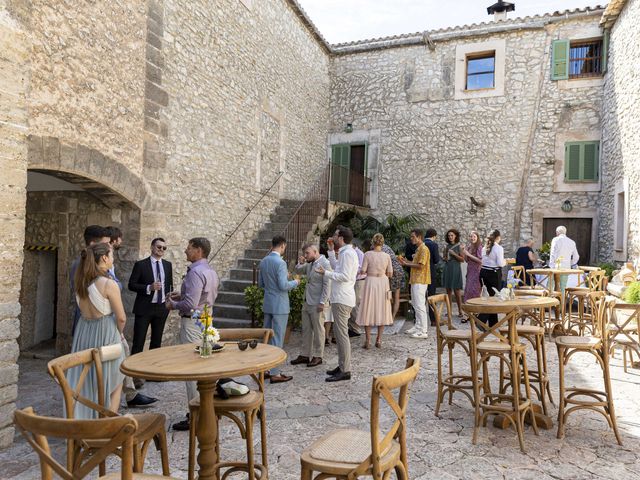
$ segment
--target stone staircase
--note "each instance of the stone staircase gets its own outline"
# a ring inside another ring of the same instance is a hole
[[[244,299],[244,289],[252,284],[253,266],[259,264],[260,260],[269,252],[273,236],[282,233],[300,205],[302,201],[282,199],[269,220],[259,232],[241,258],[237,259],[236,266],[229,271],[229,278],[223,280],[213,310],[216,326],[228,328],[251,327],[251,315],[246,307]],[[303,226],[309,231],[315,228],[313,224]]]

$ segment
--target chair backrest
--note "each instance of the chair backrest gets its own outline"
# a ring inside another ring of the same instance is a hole
[[[485,341],[491,335],[501,342],[508,343],[514,348],[519,341],[516,326],[517,321],[521,314],[520,308],[510,305],[502,305],[498,303],[491,305],[481,305],[463,304],[462,308],[468,315],[470,319],[472,348],[480,342]],[[503,314],[504,316],[491,326],[480,316],[483,314]],[[509,327],[506,335],[500,331],[506,324]]]
[[[131,480],[133,476],[133,448],[132,437],[138,427],[136,420],[127,416],[89,420],[79,420],[44,417],[36,415],[31,407],[21,410],[17,410],[14,414],[14,422],[16,426],[40,458],[42,480],[53,480],[53,472],[65,480],[78,480],[85,477],[118,448],[122,449],[121,479],[126,480]],[[77,455],[77,465],[64,467],[52,456],[47,437],[71,439],[80,445],[84,444],[83,440],[104,440],[105,444],[98,448],[92,446],[90,455]]]
[[[452,316],[451,311],[451,306],[449,298],[446,294],[440,294],[436,295],[428,296],[428,301],[434,312],[437,331],[437,335],[441,335],[441,329],[444,325],[449,329],[453,329],[451,320]],[[446,308],[446,317],[444,316]]]
[[[588,272],[585,282],[587,287],[591,292],[598,291],[604,291],[605,287],[606,273],[604,270],[594,270]]]
[[[523,286],[527,284],[525,275],[525,271],[524,266],[519,266],[515,265],[511,267],[513,271],[513,278],[519,281],[518,285]]]
[[[262,343],[268,343],[274,334],[272,329],[264,328],[230,328],[228,329],[219,329],[220,339],[222,341],[250,340],[255,339]]]
[[[394,439],[400,444],[402,461],[406,464],[407,459],[406,444],[406,414],[409,397],[409,390],[419,373],[420,363],[419,358],[409,357],[404,370],[387,375],[374,378],[372,384],[371,398],[370,427],[372,454],[352,472],[353,478],[357,478],[371,467],[374,478],[382,478],[382,472],[380,466],[382,455],[389,447]],[[385,434],[381,436],[379,416],[381,397],[386,401],[396,417],[392,425]],[[393,390],[398,390],[397,397],[393,395]]]
[[[623,341],[638,345],[640,342],[640,304],[632,304],[622,303],[613,299],[609,299],[606,307],[607,311],[605,330],[608,334],[608,341],[615,341],[617,336]]]

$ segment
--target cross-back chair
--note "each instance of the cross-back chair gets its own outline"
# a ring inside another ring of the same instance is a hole
[[[86,477],[99,465],[104,463],[107,457],[117,451],[122,459],[120,473],[112,473],[99,478],[103,480],[135,480],[168,479],[172,477],[133,473],[134,454],[133,449],[133,437],[140,426],[132,416],[120,416],[90,420],[80,420],[45,417],[36,415],[31,407],[14,411],[14,423],[40,458],[42,480],[53,480],[54,474],[64,480],[79,480]],[[62,465],[53,457],[47,437],[71,440],[77,445],[101,444],[99,448],[91,448],[91,452],[79,456],[80,461],[71,469]]]
[[[609,347],[612,356],[615,349],[622,349],[623,353],[623,368],[625,373],[627,373],[627,352],[629,355],[629,361],[633,368],[633,352],[635,352],[640,361],[640,304],[626,304],[618,302],[610,306],[611,310],[609,317],[608,329]]]
[[[486,425],[488,415],[503,415],[516,430],[521,450],[524,452],[524,421],[528,414],[535,433],[538,434],[531,398],[531,391],[526,356],[526,345],[520,342],[516,326],[520,313],[520,308],[507,305],[478,305],[464,304],[463,309],[469,315],[471,330],[471,339],[475,405],[475,422],[472,442],[476,444],[479,425]],[[508,380],[511,386],[511,394],[499,389],[496,394],[492,392],[489,371],[489,361],[493,358],[499,359],[500,364],[508,369]],[[483,320],[485,314],[503,315],[495,324],[491,325]],[[524,386],[524,396],[521,391],[521,386]],[[482,370],[480,384],[479,375]]]
[[[420,364],[419,359],[408,358],[404,370],[384,376],[374,377],[372,384],[369,431],[346,429],[335,430],[317,440],[301,453],[301,480],[312,480],[315,472],[320,472],[315,476],[316,480],[331,478],[339,480],[355,480],[362,476],[370,476],[376,479],[388,479],[394,470],[399,480],[408,480],[406,436],[407,430],[406,418],[410,387],[418,375]],[[386,433],[380,431],[380,405],[384,401],[391,409],[394,420]],[[397,398],[393,395],[397,389]]]
[[[594,324],[593,335],[587,336],[578,336],[572,335],[556,337],[556,344],[558,351],[559,377],[559,391],[560,399],[558,415],[558,423],[557,438],[563,438],[567,416],[571,413],[580,410],[591,410],[603,415],[614,432],[617,442],[622,446],[622,441],[617,427],[609,367],[609,342],[607,333],[609,320],[612,314],[616,299],[606,299],[603,292],[592,292],[587,295],[594,314]],[[593,355],[601,369],[603,377],[603,390],[595,389],[585,386],[577,386],[565,387],[565,368],[571,358],[578,353],[587,353]]]
[[[593,333],[593,318],[588,299],[588,294],[592,292],[604,292],[607,277],[605,271],[600,269],[588,271],[583,286],[573,287],[566,287],[565,292],[568,303],[567,328],[567,332],[583,336],[586,332]],[[574,300],[577,304],[577,312],[574,312]]]
[[[472,405],[475,405],[473,394],[473,382],[470,372],[463,374],[454,372],[453,350],[457,346],[462,347],[471,363],[471,350],[470,346],[471,334],[470,329],[456,329],[451,322],[452,315],[449,297],[445,293],[429,296],[428,301],[434,313],[436,325],[437,345],[438,388],[435,415],[438,416],[440,407],[446,393],[449,393],[449,405],[452,405],[453,392],[461,392],[468,398]],[[448,352],[448,373],[443,375],[443,359],[445,346]]]
[[[119,415],[106,408],[107,396],[104,391],[102,363],[98,349],[88,349],[58,357],[48,362],[47,371],[60,386],[62,390],[66,417],[72,420],[75,416],[76,406],[82,405],[94,411],[97,418],[119,417]],[[161,456],[163,475],[169,476],[169,466],[165,425],[166,417],[159,413],[143,413],[132,415],[138,426],[132,438],[134,454],[133,459],[133,471],[142,472],[144,468],[144,461],[149,446],[153,441]],[[78,444],[74,438],[69,438],[67,452],[67,467],[72,470],[74,464],[83,461],[83,455],[90,454],[95,449],[99,449],[103,446],[101,441]],[[78,383],[74,389],[68,381],[66,374],[72,368],[82,368]],[[82,394],[84,386],[97,390],[98,403],[93,401]],[[100,474],[104,474],[105,468],[103,462],[100,466]]]
[[[214,409],[218,421],[223,416],[230,419],[237,425],[242,438],[246,440],[246,448],[247,462],[219,462],[216,466],[217,475],[221,468],[229,468],[225,472],[225,476],[230,474],[234,471],[247,471],[250,480],[257,478],[267,478],[267,470],[268,462],[266,412],[264,396],[264,371],[250,375],[258,388],[242,396],[232,396],[226,399],[214,396]],[[231,342],[245,340],[257,340],[261,343],[268,343],[273,335],[273,330],[266,328],[240,328],[236,329],[219,329],[220,341],[225,342]],[[198,396],[189,403],[190,414],[188,480],[195,479],[196,456],[195,458],[196,436],[200,405],[200,400]],[[255,464],[254,453],[253,427],[257,417],[260,421],[262,464]],[[215,444],[218,458],[220,458],[219,439]]]

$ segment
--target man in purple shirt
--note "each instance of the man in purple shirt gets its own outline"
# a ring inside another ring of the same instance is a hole
[[[211,250],[210,242],[206,238],[198,237],[190,239],[185,252],[187,261],[191,263],[183,280],[180,294],[172,293],[166,298],[166,305],[169,310],[178,310],[181,318],[180,323],[179,341],[183,344],[190,343],[196,343],[200,341],[201,332],[191,317],[194,310],[202,310],[205,304],[213,307],[218,292],[219,284],[218,275],[208,262],[208,257]],[[186,382],[188,400],[189,402],[198,395],[196,382]],[[189,430],[189,419],[187,415],[187,419],[173,425],[173,430]]]

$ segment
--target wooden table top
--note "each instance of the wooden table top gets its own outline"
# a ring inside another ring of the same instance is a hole
[[[508,300],[502,301],[496,297],[482,298],[481,297],[470,299],[465,303],[473,305],[488,306],[498,305],[507,307],[509,306],[514,307],[545,308],[559,305],[558,299],[552,297],[536,296],[516,296],[515,300]]]
[[[527,270],[527,273],[536,274],[582,274],[585,272],[580,269],[562,269],[546,268],[542,269],[541,267],[537,269],[531,269]]]
[[[255,349],[249,348],[243,351],[238,349],[236,342],[228,342],[222,351],[213,354],[208,358],[201,358],[195,348],[197,344],[186,344],[147,350],[129,357],[125,359],[120,368],[121,372],[128,376],[153,380],[180,381],[215,380],[220,378],[246,375],[267,370],[284,362],[288,356],[285,351],[275,346],[260,343]]]

